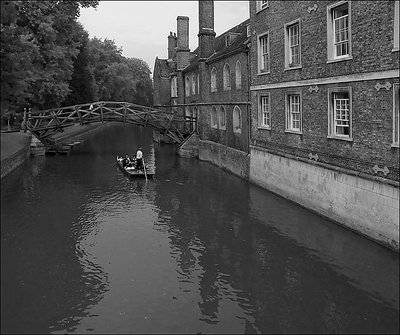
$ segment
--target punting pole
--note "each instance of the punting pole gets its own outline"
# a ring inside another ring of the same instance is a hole
[[[142,158],[144,172],[146,180],[147,181],[146,164],[145,166],[144,158]]]

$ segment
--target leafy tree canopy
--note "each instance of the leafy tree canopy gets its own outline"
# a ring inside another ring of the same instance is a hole
[[[70,91],[69,84],[73,70],[73,63],[79,52],[80,41],[76,39],[75,31],[81,7],[94,7],[98,6],[98,1],[1,1],[1,49],[0,53],[1,63],[1,110],[20,111],[26,104],[38,108],[58,107]]]
[[[122,48],[117,46],[113,40],[96,38],[89,39],[89,35],[82,25],[77,22],[81,7],[97,7],[99,2],[94,0],[77,1],[63,0],[53,1],[1,1],[1,108],[2,114],[6,111],[10,113],[22,112],[23,108],[28,106],[35,110],[45,109],[103,100],[122,101],[148,105],[152,105],[152,89],[149,66],[142,59],[122,57]]]

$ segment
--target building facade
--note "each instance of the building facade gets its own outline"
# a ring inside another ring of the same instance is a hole
[[[211,162],[236,174],[248,178],[249,168],[249,132],[250,113],[249,92],[249,38],[248,31],[249,19],[217,36],[214,30],[214,1],[199,1],[199,23],[198,46],[192,53],[189,48],[189,17],[178,16],[176,42],[171,42],[172,32],[168,38],[168,60],[156,58],[153,77],[154,85],[154,99],[155,107],[163,108],[197,118],[197,123],[193,130],[194,134],[189,140],[193,145],[184,145],[180,152],[184,155],[189,146],[189,154]]]
[[[199,47],[191,53],[188,47],[188,18],[177,25],[177,41],[168,36],[174,51],[168,52],[170,60],[156,59],[154,74],[155,104],[197,117],[198,121],[192,141],[196,156],[228,170],[391,248],[399,251],[399,1],[264,1],[249,1],[250,18],[216,38],[214,30],[213,1],[199,1]],[[179,66],[179,59],[185,60]]]
[[[399,242],[399,6],[397,1],[250,1],[251,57],[251,81],[250,180],[363,234],[398,250]]]

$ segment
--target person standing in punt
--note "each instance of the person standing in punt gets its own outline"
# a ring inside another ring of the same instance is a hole
[[[142,169],[143,167],[143,156],[142,149],[141,147],[137,150],[136,157],[136,168],[138,169]]]

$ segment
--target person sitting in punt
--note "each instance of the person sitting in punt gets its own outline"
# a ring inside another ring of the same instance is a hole
[[[134,158],[128,156],[128,161],[129,161],[127,165],[127,169],[135,169],[135,159],[132,159]]]
[[[127,167],[130,162],[130,160],[128,154],[126,154],[122,161],[122,165],[123,167]]]

